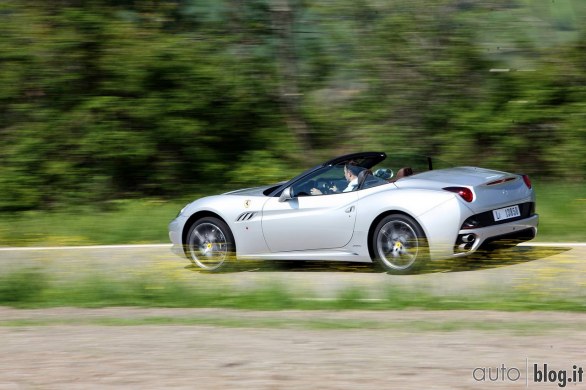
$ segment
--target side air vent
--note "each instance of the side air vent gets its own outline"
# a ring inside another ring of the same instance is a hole
[[[239,217],[235,220],[238,222],[242,222],[247,221],[253,218],[257,213],[255,212],[245,212],[238,216]]]

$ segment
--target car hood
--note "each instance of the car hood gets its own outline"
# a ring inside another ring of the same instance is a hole
[[[274,187],[274,185],[267,185],[265,186],[255,187],[236,190],[224,193],[223,195],[230,195],[251,196],[264,196],[263,192],[268,189],[272,187]]]

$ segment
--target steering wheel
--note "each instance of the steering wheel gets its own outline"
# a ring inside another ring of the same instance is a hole
[[[309,181],[298,186],[294,190],[294,195],[295,197],[304,196],[309,196],[311,193],[311,189],[316,187],[316,185],[315,180],[309,180]]]
[[[331,192],[331,183],[326,179],[318,179],[316,183],[316,188],[322,192],[322,194],[330,194]]]

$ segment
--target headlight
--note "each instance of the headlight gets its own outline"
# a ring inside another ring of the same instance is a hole
[[[181,216],[189,204],[185,206],[179,211],[179,214],[178,212],[177,217]]]

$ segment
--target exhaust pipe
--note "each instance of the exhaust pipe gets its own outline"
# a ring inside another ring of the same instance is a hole
[[[462,236],[461,240],[465,243],[472,243],[476,240],[476,236],[473,234],[469,234]]]
[[[455,252],[457,253],[461,253],[470,251],[474,245],[475,242],[477,238],[476,234],[470,233],[468,234],[460,235],[458,236],[458,240],[456,241]]]

